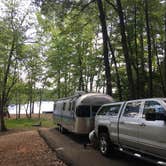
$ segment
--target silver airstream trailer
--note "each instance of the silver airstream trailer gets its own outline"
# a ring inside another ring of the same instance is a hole
[[[94,129],[94,115],[95,117],[97,111],[101,105],[108,103],[113,102],[113,98],[109,96],[104,94],[98,93],[90,93],[78,92],[73,96],[69,97],[60,99],[55,101],[54,106],[53,117],[54,121],[62,132],[65,129],[72,132],[79,134],[87,134]]]

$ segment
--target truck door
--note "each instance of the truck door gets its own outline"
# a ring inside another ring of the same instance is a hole
[[[122,147],[126,148],[135,149],[139,149],[139,142],[138,136],[139,136],[138,132],[139,122],[139,113],[141,106],[142,101],[130,101],[128,102],[127,102],[120,117],[119,122],[119,141]]]
[[[166,158],[166,121],[162,120],[156,120],[152,121],[148,120],[148,122],[145,118],[145,113],[150,110],[163,113],[166,111],[159,101],[149,100],[150,101],[145,101],[144,108],[142,114],[142,118],[140,119],[139,134],[139,139],[141,150],[145,152],[150,154],[160,156],[158,157]]]

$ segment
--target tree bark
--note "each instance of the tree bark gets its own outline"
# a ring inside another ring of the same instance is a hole
[[[32,115],[32,109],[33,99],[32,92],[33,94],[32,90],[33,92],[32,87],[32,80],[30,80],[29,87],[30,85],[29,98],[30,106],[29,104],[30,108],[29,106],[30,110],[29,116],[31,119]]]
[[[119,17],[120,23],[121,39],[123,50],[124,55],[125,59],[127,74],[128,79],[129,93],[129,98],[131,99],[135,98],[135,93],[134,84],[132,72],[131,65],[131,61],[129,55],[128,47],[127,42],[126,33],[124,19],[124,15],[122,10],[121,1],[122,0],[116,0],[117,5],[117,9]]]
[[[79,85],[78,90],[80,91],[84,91],[84,84],[83,75],[82,62],[82,58],[80,54],[79,56],[79,60],[78,58],[79,66]]]
[[[40,95],[39,108],[39,112],[38,117],[40,120],[41,115],[41,111],[42,99],[42,89],[40,89]]]
[[[140,33],[140,38],[141,52],[141,57],[140,62],[141,60],[141,74],[142,74],[140,78],[140,85],[141,83],[140,90],[140,97],[147,97],[147,95],[145,93],[145,84],[146,76],[145,67],[144,52],[144,47],[143,36],[143,32]]]
[[[152,67],[152,58],[151,43],[151,36],[150,32],[149,19],[149,13],[148,4],[148,0],[145,0],[145,11],[146,27],[147,38],[148,52],[148,60],[149,76],[149,82],[148,80],[149,84],[149,97],[153,97],[153,82]]]
[[[6,131],[7,130],[5,125],[4,116],[4,111],[3,113],[4,107],[4,103],[3,105],[2,100],[0,100],[0,131]]]
[[[60,80],[61,76],[61,72],[59,68],[57,72],[59,73],[57,73],[58,75],[57,88],[57,92],[58,90],[57,95],[58,93],[58,98],[62,97],[61,96],[61,84]]]
[[[26,116],[28,119],[29,117],[28,113],[29,101],[27,103],[27,107],[26,108],[24,107],[25,108]]]
[[[106,85],[106,93],[111,96],[112,96],[112,87],[111,78],[110,67],[109,58],[108,53],[109,55],[108,44],[108,35],[106,21],[105,12],[104,12],[102,0],[97,0],[97,3],[99,12],[99,16],[101,24],[102,29],[103,43],[103,49],[104,63],[105,69]]]
[[[91,75],[90,78],[90,92],[94,91],[93,90],[93,85],[94,75]]]
[[[10,70],[10,68],[12,60],[13,53],[15,44],[15,36],[13,36],[12,44],[11,47],[7,63],[7,65],[6,69],[4,73],[4,78],[2,86],[2,93],[0,97],[0,131],[5,131],[7,130],[5,125],[4,116],[4,109],[8,98],[7,93],[7,86],[8,78]]]
[[[165,75],[164,73],[165,81],[165,88],[166,86],[166,11],[165,13],[164,23],[165,27],[165,35],[164,48],[164,71]]]
[[[166,90],[164,85],[164,81],[161,68],[160,61],[158,55],[157,44],[155,40],[155,37],[154,36],[152,37],[153,41],[152,39],[154,52],[157,60],[157,65],[159,73],[161,85],[163,96],[166,96]]]
[[[122,91],[120,79],[118,68],[116,59],[112,45],[109,39],[109,47],[112,55],[112,59],[115,66],[116,76],[116,81],[118,92],[119,100],[122,100]]]
[[[139,65],[138,51],[137,38],[137,7],[135,2],[134,11],[134,26],[135,30],[134,34],[135,32],[134,36],[135,42],[134,40],[135,44],[135,49],[136,63],[136,80],[137,78],[136,85],[136,92],[137,90],[136,97],[139,98],[140,98],[140,80]]]

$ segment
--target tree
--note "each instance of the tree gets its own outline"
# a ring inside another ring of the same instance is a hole
[[[123,12],[121,4],[121,0],[116,0],[117,5],[117,9],[119,17],[120,23],[121,39],[123,50],[124,55],[125,59],[127,74],[128,79],[129,91],[130,98],[135,98],[135,90],[134,86],[133,77],[131,66],[131,61],[129,55],[128,47],[127,44],[126,33],[124,19]]]
[[[19,5],[21,5],[20,1],[16,0],[12,1],[6,0],[8,1],[3,1],[3,5],[2,9],[4,10],[3,16],[1,17],[0,24],[0,28],[2,33],[0,36],[0,46],[1,50],[0,63],[0,112],[0,131],[5,131],[6,129],[4,118],[4,112],[7,106],[9,99],[11,91],[16,83],[19,79],[19,71],[18,73],[19,66],[23,58],[20,55],[21,50],[22,46],[26,40],[25,32],[29,29],[29,25],[26,21],[26,16],[28,15],[28,11],[22,12],[21,14],[20,10]]]
[[[152,68],[152,60],[151,45],[151,38],[150,29],[149,20],[149,16],[148,12],[149,12],[148,2],[149,1],[145,0],[145,10],[146,26],[147,39],[148,51],[148,59],[149,75],[149,97],[153,97],[153,83]]]
[[[108,41],[109,43],[107,28],[105,14],[103,7],[103,4],[101,0],[97,0],[98,9],[100,14],[99,15],[102,29],[103,41],[103,48],[104,64],[105,68],[106,84],[107,94],[111,96],[112,94],[112,89],[111,78],[110,67],[108,53],[109,55],[109,51],[108,47],[109,47],[108,43],[109,45]]]
[[[6,106],[8,99],[10,91],[14,85],[16,81],[17,75],[16,70],[17,66],[16,51],[19,45],[20,45],[19,41],[21,41],[21,32],[20,34],[19,30],[14,21],[14,17],[16,10],[17,4],[15,3],[11,4],[7,3],[5,4],[9,11],[9,12],[6,18],[7,20],[4,25],[4,20],[1,21],[1,29],[2,29],[4,33],[2,34],[5,35],[1,37],[1,47],[3,51],[3,54],[1,58],[1,81],[0,102],[0,129],[1,131],[5,131],[6,129],[4,121],[4,110]],[[13,65],[12,61],[16,60],[16,63],[14,64]],[[12,78],[12,81],[10,81],[10,78]],[[5,39],[5,43],[4,41]]]
[[[71,93],[76,89],[83,89],[88,90],[89,86],[91,90],[100,91],[104,92],[106,87],[108,87],[108,82],[110,82],[111,88],[107,88],[108,90],[114,89],[112,95],[116,97],[119,96],[119,99],[128,99],[141,98],[151,96],[162,96],[165,88],[162,80],[165,80],[165,63],[164,52],[165,24],[163,21],[165,16],[165,4],[159,0],[147,1],[130,1],[110,0],[74,1],[58,0],[54,1],[42,0],[40,4],[44,24],[41,26],[47,34],[51,47],[47,46],[49,51],[45,54],[49,53],[48,59],[54,59],[66,66],[61,70],[59,63],[51,63],[50,71],[57,71],[59,72],[54,72],[56,91],[60,97],[62,97]],[[89,26],[93,27],[89,32],[90,39],[87,34],[85,35],[85,29]],[[105,62],[101,65],[102,60]],[[63,60],[67,58],[67,62]],[[97,86],[92,88],[92,85]],[[90,64],[89,62],[95,62]],[[156,88],[157,86],[162,88]]]

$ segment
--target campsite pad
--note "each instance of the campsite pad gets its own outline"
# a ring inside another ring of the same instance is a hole
[[[57,158],[55,153],[49,149],[49,148],[42,138],[39,136],[38,131],[34,130],[32,131],[24,131],[10,134],[0,135],[0,165],[5,166],[65,166],[65,164]]]

